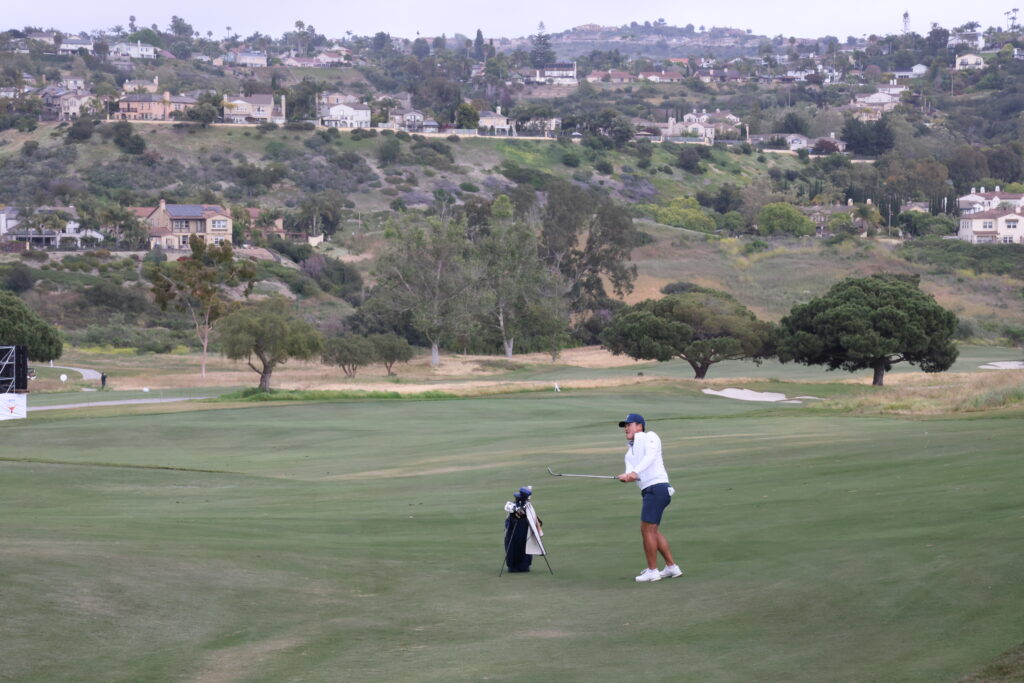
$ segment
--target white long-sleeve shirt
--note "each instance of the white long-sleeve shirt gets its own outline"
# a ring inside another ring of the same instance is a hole
[[[661,440],[655,432],[637,432],[625,455],[625,472],[637,472],[639,477],[636,483],[642,489],[657,483],[669,483],[668,475],[663,463]]]

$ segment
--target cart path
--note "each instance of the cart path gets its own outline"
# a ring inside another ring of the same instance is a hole
[[[27,407],[28,412],[65,409],[84,408],[104,406],[123,405],[165,403],[195,400],[201,400],[214,397],[210,396],[196,396],[194,397],[160,398],[144,399],[133,399],[91,402],[45,406]]]
[[[62,369],[74,371],[80,373],[83,379],[88,380],[101,380],[101,372],[94,370],[85,368],[81,368],[66,366],[53,365],[52,367],[58,369]]]

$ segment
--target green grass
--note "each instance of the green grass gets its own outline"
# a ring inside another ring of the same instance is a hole
[[[149,680],[547,680],[784,681],[953,680],[979,670],[1021,642],[1021,580],[1020,418],[927,419],[815,417],[798,406],[771,407],[703,397],[688,388],[660,386],[450,400],[269,404],[204,412],[5,422],[0,477],[1,678],[18,680],[134,681]],[[628,410],[643,412],[664,441],[667,464],[678,492],[663,527],[688,575],[682,579],[638,586],[631,578],[642,566],[637,530],[638,490],[613,482],[549,478],[544,468],[611,474],[621,468],[622,436],[613,423]],[[539,561],[533,574],[498,577],[504,500],[522,484],[534,484],[554,575]]]

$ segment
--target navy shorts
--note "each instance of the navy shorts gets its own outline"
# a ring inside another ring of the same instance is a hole
[[[671,503],[671,497],[668,483],[658,483],[650,486],[642,490],[642,504],[641,521],[654,524],[660,524],[664,510]]]

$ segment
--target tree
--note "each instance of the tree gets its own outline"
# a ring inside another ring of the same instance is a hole
[[[609,282],[617,295],[621,296],[631,291],[637,272],[635,265],[628,265],[631,252],[636,239],[636,231],[629,213],[606,196],[594,194],[563,181],[551,184],[543,214],[539,247],[541,258],[551,272],[559,274],[563,280],[570,307],[575,311],[588,310],[596,302],[606,298],[605,281]]]
[[[505,220],[498,219],[490,227],[489,234],[481,240],[478,249],[482,272],[480,285],[490,325],[500,333],[506,358],[511,358],[517,337],[530,333],[546,305],[550,315],[561,320],[562,329],[567,325],[568,313],[552,306],[563,302],[564,298],[560,296],[557,275],[546,270],[538,257],[536,235],[527,224],[510,220],[512,212],[511,202],[506,196],[497,200],[502,203]]]
[[[793,206],[784,202],[774,202],[762,207],[757,216],[757,224],[759,233],[763,235],[789,234],[798,236],[813,235],[815,231],[814,223]]]
[[[59,331],[53,326],[47,323],[12,292],[0,291],[0,345],[23,345],[27,347],[29,359],[42,362],[59,359],[63,350],[63,345]]]
[[[202,349],[201,376],[205,376],[207,355],[210,336],[218,320],[232,311],[236,304],[227,298],[227,288],[241,286],[243,295],[248,296],[255,283],[255,268],[250,261],[235,261],[230,242],[226,242],[219,246],[209,246],[194,234],[190,239],[191,256],[174,263],[157,264],[152,273],[152,288],[157,302],[164,311],[172,303],[178,310],[189,313]]]
[[[851,372],[869,368],[873,370],[873,386],[883,386],[885,373],[896,363],[904,361],[919,365],[924,372],[940,372],[949,368],[957,358],[958,352],[952,340],[957,326],[957,316],[938,305],[932,296],[919,290],[917,279],[887,274],[878,274],[863,278],[848,278],[836,284],[824,295],[797,306],[781,321],[777,342],[779,358],[783,363],[793,361],[809,365],[827,365],[829,370],[842,369]]]
[[[296,315],[288,301],[279,295],[241,307],[223,319],[218,334],[223,355],[234,360],[246,360],[248,366],[260,375],[259,390],[269,392],[272,372],[291,358],[307,360],[316,357],[322,350],[324,340],[316,328]],[[260,362],[259,368],[253,362],[253,356]]]
[[[359,367],[367,365],[377,360],[377,351],[375,345],[365,336],[349,334],[331,338],[325,343],[322,355],[322,359],[324,363],[341,367],[347,377],[354,378]]]
[[[393,333],[385,334],[372,334],[367,337],[373,345],[376,353],[377,359],[384,363],[388,377],[393,375],[393,367],[396,362],[407,362],[415,356],[415,350],[405,338]]]
[[[455,127],[459,129],[476,129],[479,122],[479,113],[469,104],[464,102],[458,105],[455,115]]]
[[[646,300],[618,312],[601,336],[603,345],[617,355],[623,353],[633,358],[665,361],[677,356],[691,365],[697,379],[703,379],[711,365],[726,360],[753,359],[758,362],[772,353],[771,341],[773,330],[772,324],[757,319],[755,315],[729,294],[716,290],[697,288],[688,292],[670,295],[658,300]]]
[[[530,57],[530,63],[534,68],[539,69],[547,65],[554,63],[557,57],[555,52],[551,46],[551,41],[550,36],[546,33],[544,24],[541,22],[538,27],[537,33],[530,37],[531,46]]]
[[[34,269],[31,268],[21,263],[15,263],[12,268],[8,271],[3,281],[3,288],[17,294],[27,291],[33,287],[35,279]],[[0,340],[0,344],[6,345],[8,343]]]
[[[478,283],[468,258],[469,246],[462,224],[433,216],[425,221],[411,218],[392,222],[385,232],[388,244],[377,265],[378,284],[370,295],[377,306],[396,314],[410,314],[412,327],[426,338],[431,346],[431,364],[435,367],[440,363],[439,346],[442,339],[453,334],[471,318],[476,298],[472,289]]]

